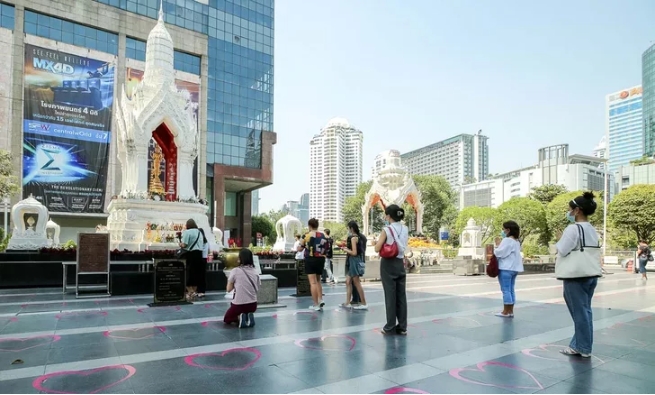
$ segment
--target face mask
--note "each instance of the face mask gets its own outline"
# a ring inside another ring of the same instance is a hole
[[[391,223],[387,220],[385,220],[384,223],[385,226],[387,226]]]
[[[500,236],[503,238],[506,238],[507,236],[504,230],[500,232]]]
[[[572,212],[567,212],[566,215],[566,219],[570,222],[572,223],[575,222],[575,216],[570,213]]]

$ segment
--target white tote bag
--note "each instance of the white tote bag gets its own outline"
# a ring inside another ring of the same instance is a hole
[[[558,279],[570,279],[592,277],[602,277],[601,258],[601,248],[598,246],[587,246],[585,241],[584,230],[581,225],[576,224],[579,232],[580,246],[565,256],[557,256],[555,268],[555,274]]]

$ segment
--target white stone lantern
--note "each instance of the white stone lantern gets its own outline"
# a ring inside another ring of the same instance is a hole
[[[12,208],[11,215],[14,226],[11,238],[6,250],[36,250],[48,246],[48,241],[46,233],[46,225],[49,218],[48,209],[31,195],[29,197],[16,203]]]
[[[276,242],[273,247],[273,251],[280,252],[288,252],[293,250],[293,246],[295,242],[295,235],[301,233],[303,228],[302,224],[298,218],[287,214],[286,216],[277,221],[275,228],[277,236]]]
[[[60,245],[60,232],[61,230],[59,225],[52,220],[48,220],[46,227],[46,236],[48,240],[48,246],[55,247]]]

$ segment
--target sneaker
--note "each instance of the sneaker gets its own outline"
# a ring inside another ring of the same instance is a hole
[[[254,327],[255,325],[255,321],[254,314],[252,313],[248,313],[248,319],[249,327]]]
[[[350,304],[346,304],[344,303],[340,305],[342,306],[340,307],[348,309],[352,309],[354,307]]]
[[[396,328],[396,334],[404,336],[408,335],[407,334],[407,330],[403,330],[399,328]]]
[[[392,332],[385,330],[383,327],[381,330],[380,328],[380,333],[384,335],[390,335],[391,333]]]
[[[244,328],[248,327],[248,318],[247,314],[240,314],[239,316],[238,327],[240,328]]]
[[[513,314],[505,314],[501,312],[499,312],[494,314],[496,315],[494,316],[507,318],[512,318],[513,316]]]
[[[353,308],[353,309],[358,310],[368,310],[368,306],[366,305],[358,305],[354,307]]]
[[[324,309],[319,305],[312,305],[308,308],[311,310],[317,311],[321,311]]]
[[[319,305],[321,309],[325,306],[325,302],[322,300],[320,300]]]

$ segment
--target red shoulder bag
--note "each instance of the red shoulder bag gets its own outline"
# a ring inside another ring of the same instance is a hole
[[[499,274],[499,269],[497,257],[495,255],[491,255],[491,257],[487,266],[486,271],[486,272],[489,277],[496,278]]]
[[[389,231],[394,241],[390,244],[384,243],[379,253],[380,258],[392,259],[397,258],[399,251],[395,236],[392,227],[388,226]]]

